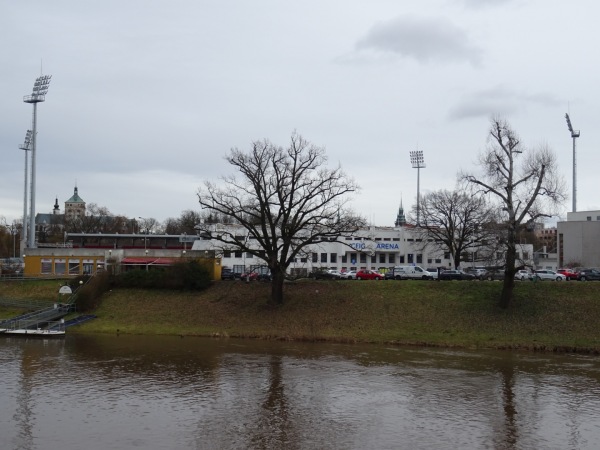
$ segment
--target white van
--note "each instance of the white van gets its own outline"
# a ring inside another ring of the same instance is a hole
[[[404,271],[403,278],[414,279],[432,280],[435,275],[419,266],[407,265],[402,266],[394,266],[394,271],[399,270]]]

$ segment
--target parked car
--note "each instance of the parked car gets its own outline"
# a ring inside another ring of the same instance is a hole
[[[550,270],[536,270],[533,274],[533,279],[536,280],[547,280],[564,281],[566,280],[566,276]]]
[[[471,274],[475,276],[476,278],[481,279],[483,275],[484,275],[488,272],[486,269],[479,267],[475,267],[477,268],[471,268],[465,269],[465,272]]]
[[[235,280],[236,278],[236,274],[229,268],[223,267],[221,271],[221,280]]]
[[[389,270],[384,274],[384,279],[387,280],[400,280],[407,279],[406,273],[401,269],[395,268],[393,268]]]
[[[461,270],[445,270],[439,274],[438,280],[468,280],[472,281],[477,279],[475,275],[467,273]]]
[[[426,268],[425,270],[431,274],[432,278],[432,279],[437,280],[438,278],[439,273],[438,268],[432,267],[430,268]]]
[[[527,270],[521,269],[516,272],[514,277],[516,281],[517,280],[522,280],[520,281],[531,280],[532,278],[532,274],[530,274]]]
[[[356,272],[356,279],[359,280],[382,280],[384,279],[384,275],[380,274],[380,273],[373,270],[360,270]]]
[[[489,281],[498,280],[503,281],[505,277],[505,273],[504,269],[498,269],[494,270],[486,271],[483,275],[479,276],[480,280],[485,280]]]
[[[583,268],[577,273],[578,277],[578,280],[583,281],[600,281],[600,272],[598,269],[588,268]]]
[[[573,270],[574,269],[568,268],[561,268],[556,271],[556,272],[564,275],[568,281],[571,280],[577,280],[578,278],[578,273]]]
[[[356,271],[348,271],[342,273],[342,278],[345,279],[356,279]]]
[[[401,266],[395,266],[393,270],[403,270],[405,273],[405,278],[410,279],[416,279],[429,280],[433,279],[433,274],[419,266],[413,265],[403,265]]]
[[[339,272],[331,270],[326,270],[322,269],[322,270],[317,269],[310,273],[309,277],[314,279],[315,280],[337,280],[341,278],[341,274]]]

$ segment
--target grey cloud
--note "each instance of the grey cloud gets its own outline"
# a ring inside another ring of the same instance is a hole
[[[412,58],[421,63],[436,62],[461,62],[466,61],[474,65],[479,65],[481,58],[481,49],[471,43],[465,31],[445,19],[419,18],[408,16],[403,16],[386,22],[378,23],[369,30],[366,35],[357,42],[356,46],[357,50],[392,53],[407,58]]]
[[[514,112],[524,104],[529,105],[554,106],[562,104],[565,102],[548,93],[524,93],[512,90],[502,86],[476,92],[466,96],[454,107],[449,112],[449,117],[454,120],[457,120],[474,117],[488,117],[496,114],[503,115],[507,115]]]
[[[503,5],[511,2],[514,0],[461,0],[461,3],[464,3],[466,7],[477,9],[481,9],[487,7],[491,7]]]

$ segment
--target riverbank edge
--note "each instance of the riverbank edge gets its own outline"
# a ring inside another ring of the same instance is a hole
[[[509,310],[498,309],[497,302],[501,288],[501,283],[426,282],[320,282],[304,281],[286,285],[286,303],[278,307],[268,306],[270,285],[259,283],[226,282],[216,283],[208,290],[198,294],[127,290],[121,290],[108,294],[96,312],[100,319],[81,326],[81,332],[94,332],[179,335],[357,343],[456,348],[492,348],[506,350],[600,354],[600,341],[596,328],[600,314],[600,284],[584,283],[518,283],[515,289],[515,302]]]
[[[542,352],[600,354],[600,338],[596,328],[600,318],[600,283],[518,283],[515,287],[515,302],[509,310],[496,307],[502,284],[497,282],[431,282],[413,281],[361,282],[350,281],[336,282],[302,280],[285,286],[285,305],[275,307],[268,304],[270,285],[265,283],[215,282],[209,289],[198,293],[121,289],[107,293],[94,313],[97,319],[69,329],[67,333],[92,333],[191,336],[223,338],[244,338],[319,342],[358,343],[447,348],[480,348]],[[12,289],[12,296],[20,290]]]

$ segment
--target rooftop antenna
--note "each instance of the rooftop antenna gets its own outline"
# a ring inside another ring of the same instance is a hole
[[[410,156],[412,167],[417,169],[418,176],[417,177],[417,210],[416,225],[419,226],[420,224],[420,169],[427,167],[424,161],[423,150],[417,150],[415,151],[410,151]]]
[[[31,187],[30,194],[31,198],[30,205],[30,215],[29,219],[30,223],[29,230],[29,248],[35,248],[35,205],[36,183],[36,146],[37,124],[37,104],[44,101],[50,84],[51,75],[42,75],[35,80],[31,95],[24,96],[23,102],[33,104],[32,132],[31,137]]]
[[[27,130],[24,143],[18,147],[23,150],[24,150],[25,154],[24,177],[24,188],[23,211],[23,218],[21,238],[21,245],[20,254],[23,255],[27,244],[27,237],[28,235],[27,231],[28,227],[27,220],[28,193],[27,189],[28,185],[28,151],[30,150],[32,138],[32,130]]]
[[[574,130],[571,123],[570,118],[567,112],[565,115],[569,131],[570,131],[573,142],[573,183],[572,206],[572,211],[575,212],[577,211],[577,200],[576,196],[577,194],[576,171],[576,140],[580,135],[580,130]]]

